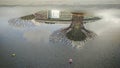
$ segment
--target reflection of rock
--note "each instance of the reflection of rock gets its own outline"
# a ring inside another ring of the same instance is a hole
[[[35,21],[33,20],[35,19],[31,20],[24,20],[20,18],[14,18],[16,19],[11,19],[7,22],[12,26],[20,28],[27,27],[31,27],[41,24]]]
[[[32,13],[31,15],[27,15],[19,18],[23,19],[21,20],[30,20],[35,19],[35,17]]]
[[[71,40],[66,37],[66,33],[62,31],[64,29],[60,29],[58,30],[53,32],[50,36],[50,41],[54,43],[61,43],[62,45],[75,47],[76,48],[80,48],[84,45],[86,40],[82,41],[75,41]]]
[[[35,21],[35,19],[32,19],[34,20],[30,20],[36,25],[40,25],[40,22]]]
[[[84,13],[72,13],[72,22],[68,28],[67,26],[67,28],[56,31],[51,35],[52,41],[57,42],[61,42],[66,44],[71,45],[74,47],[77,47],[78,48],[82,46],[83,44],[84,46],[85,41],[87,41],[89,39],[94,38],[96,34],[95,33],[91,31],[86,29],[83,24],[85,23],[83,23]],[[62,40],[64,41],[61,41]]]
[[[52,33],[52,35],[50,37],[50,41],[56,43],[60,42],[61,44],[61,41],[64,45],[68,45],[71,46],[71,41],[70,40],[66,38],[65,33],[61,32],[61,28],[60,30],[58,30]]]
[[[67,28],[66,28],[62,31],[66,32],[67,39],[68,37],[70,40],[79,41],[84,41],[88,38],[93,38],[95,35],[95,33],[91,32],[93,31],[87,30],[84,26],[84,22],[83,21],[84,17],[84,13],[72,13],[72,21],[71,25]]]

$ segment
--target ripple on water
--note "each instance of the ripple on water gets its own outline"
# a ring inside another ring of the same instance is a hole
[[[51,34],[49,40],[50,38],[50,42],[55,43],[61,43],[61,44],[66,46],[70,46],[74,48],[80,48],[84,46],[87,40],[89,40],[91,39],[89,38],[86,39],[86,40],[82,41],[75,41],[71,40],[66,37],[66,33],[61,30],[63,29],[58,29],[60,30],[55,31]]]

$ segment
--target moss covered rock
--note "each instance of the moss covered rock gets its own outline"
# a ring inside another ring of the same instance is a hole
[[[21,19],[26,20],[31,20],[35,18],[36,17],[32,14],[30,15],[29,15],[21,17]]]
[[[79,29],[73,29],[66,34],[66,35],[68,39],[76,41],[81,41],[86,39],[88,37]]]

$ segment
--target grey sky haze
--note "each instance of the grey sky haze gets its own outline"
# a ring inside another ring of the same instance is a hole
[[[120,0],[0,0],[0,5],[83,5],[96,4],[120,4]]]

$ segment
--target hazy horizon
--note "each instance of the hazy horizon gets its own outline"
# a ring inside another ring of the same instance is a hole
[[[70,5],[74,6],[75,5],[92,5],[97,4],[95,5],[100,4],[120,4],[120,0],[63,0],[65,1],[61,0],[28,0],[30,1],[24,0],[0,0],[0,5]]]

